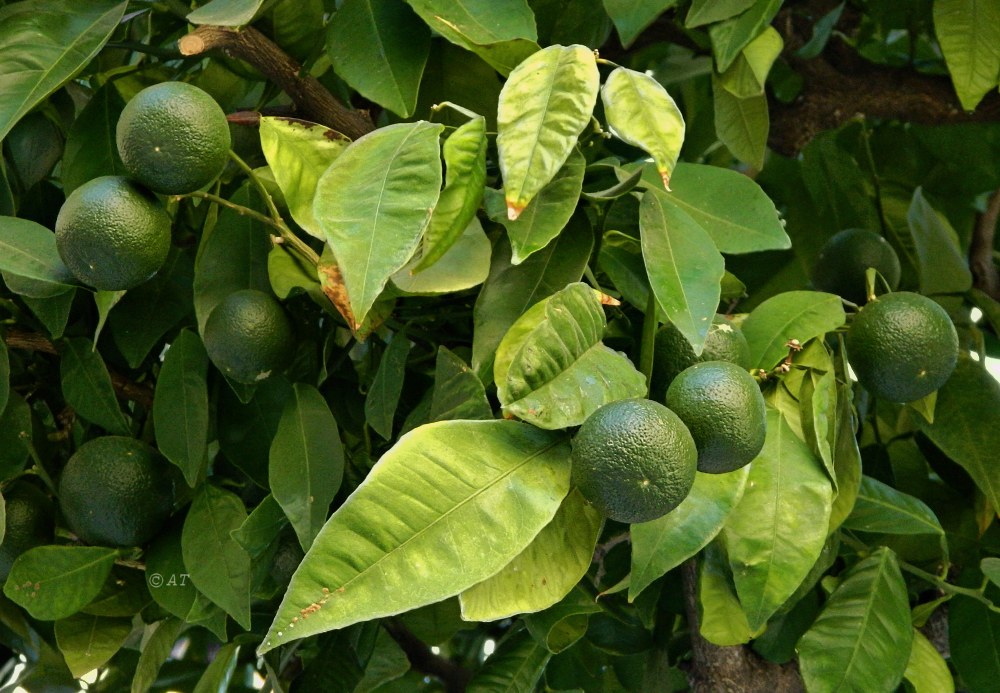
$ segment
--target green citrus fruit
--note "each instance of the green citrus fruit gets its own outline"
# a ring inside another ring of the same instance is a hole
[[[231,144],[231,137],[225,113],[210,95],[196,86],[181,82],[164,82],[144,89],[134,96],[124,108],[117,124],[116,135],[118,151],[129,174],[155,192],[168,195],[185,194],[202,188],[216,179],[226,165]]]
[[[674,509],[688,494],[694,482],[697,462],[697,451],[690,433],[676,414],[662,404],[646,399],[627,399],[606,404],[589,416],[574,437],[572,445],[572,478],[582,494],[606,516],[619,522],[636,523],[653,520]]]
[[[721,361],[708,361],[693,365],[678,375],[668,388],[665,401],[667,406],[674,411],[689,429],[698,450],[698,471],[710,473],[724,473],[736,470],[750,463],[760,452],[764,443],[766,428],[765,402],[756,382],[746,369],[732,363]]]
[[[167,461],[151,447],[136,439],[117,436],[105,436],[88,441],[80,446],[67,462],[59,482],[59,500],[62,513],[72,531],[87,544],[110,546],[140,546],[156,534],[170,514],[174,498],[174,488]]]
[[[204,341],[207,352],[213,363],[228,377],[238,382],[249,384],[265,379],[274,371],[282,369],[288,362],[294,344],[291,324],[280,303],[269,294],[248,288],[229,295],[212,310],[204,329]]]
[[[653,369],[651,377],[650,396],[657,401],[663,401],[667,388],[672,380],[685,369],[701,361],[720,360],[733,362],[746,369],[750,369],[750,354],[748,344],[740,329],[723,315],[716,315],[707,335],[702,356],[696,356],[689,342],[672,323],[668,323],[659,329],[655,337]]]
[[[863,304],[866,300],[866,270],[870,267],[875,268],[893,290],[898,286],[901,274],[900,260],[894,250],[882,236],[866,229],[852,228],[837,233],[823,245],[815,261],[812,272],[812,283],[817,290],[836,294],[855,304]]]
[[[290,533],[282,537],[271,560],[270,575],[277,585],[284,587],[288,585],[293,574],[304,557],[304,553],[294,533]]]
[[[149,279],[162,267],[171,247],[171,219],[155,196],[125,178],[116,176],[102,176],[89,181],[72,192],[61,207],[55,224],[56,250],[72,274],[80,281],[99,290],[115,291],[129,289]]]
[[[915,401],[940,388],[948,379],[956,366],[959,346],[956,330],[946,311],[932,299],[910,292],[897,292],[881,296],[866,305],[854,318],[847,335],[849,361],[859,382],[871,393],[890,401],[901,403]]]
[[[53,506],[47,495],[30,483],[20,481],[4,491],[6,528],[2,543],[0,543],[0,582],[6,580],[15,559],[29,549],[49,543],[54,539]]]

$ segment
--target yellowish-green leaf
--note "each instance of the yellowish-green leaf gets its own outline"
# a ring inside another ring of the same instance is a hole
[[[720,77],[720,82],[725,89],[738,98],[749,98],[763,94],[766,79],[774,62],[780,54],[784,44],[782,37],[773,27],[768,26],[763,32],[747,45],[733,63]]]
[[[1000,72],[1000,3],[995,0],[936,0],[933,4],[933,15],[935,32],[956,91],[963,108],[970,111],[976,107],[985,94],[996,86]]]
[[[80,677],[108,662],[119,650],[132,630],[131,618],[115,618],[82,614],[76,614],[55,623],[54,630],[57,644],[73,676]]]
[[[913,686],[915,693],[955,693],[955,683],[947,664],[942,656],[924,635],[918,630],[914,628],[912,650],[903,676]]]
[[[461,291],[477,286],[485,281],[489,271],[492,247],[479,219],[473,216],[461,235],[451,244],[446,252],[427,269],[423,270],[418,269],[422,259],[417,257],[392,276],[392,284],[403,293],[415,295],[431,295]]]
[[[763,167],[769,129],[769,116],[767,98],[763,94],[746,98],[739,98],[735,96],[720,83],[719,78],[713,76],[713,85],[715,125],[719,138],[736,157],[759,169]]]

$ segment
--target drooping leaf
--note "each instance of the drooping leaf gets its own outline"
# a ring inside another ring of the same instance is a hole
[[[76,614],[67,618],[56,621],[54,631],[57,644],[73,676],[80,677],[108,662],[119,650],[132,630],[131,618],[114,618],[81,614]]]
[[[569,447],[564,437],[513,421],[448,421],[425,425],[405,435],[375,465],[363,483],[331,517],[300,564],[260,650],[261,654],[288,641],[378,617],[402,612],[452,596],[492,575],[520,553],[553,517],[569,488]]]
[[[651,188],[643,194],[640,209],[641,241],[644,261],[653,292],[661,309],[691,345],[696,355],[700,354],[718,305],[721,291],[720,282],[725,272],[724,261],[706,231],[685,211],[673,203],[670,195]]]
[[[436,361],[434,387],[428,419],[430,422],[457,419],[477,420],[493,418],[492,411],[482,382],[469,367],[461,359],[445,346],[439,346]]]
[[[446,139],[442,148],[446,166],[445,184],[423,239],[421,257],[412,272],[418,273],[428,268],[441,258],[459,239],[473,220],[482,200],[486,173],[486,121],[481,115],[460,126]]]
[[[433,295],[461,291],[482,284],[489,272],[491,249],[490,242],[478,218],[474,216],[460,236],[453,242],[443,256],[427,269],[417,270],[421,258],[415,258],[392,276],[392,285],[404,293],[414,295]]]
[[[736,97],[720,83],[719,79],[713,75],[712,82],[713,88],[715,127],[719,138],[736,157],[759,169],[763,168],[770,125],[767,97],[763,94],[744,98]]]
[[[412,115],[416,106],[418,90],[430,49],[430,33],[426,26],[403,0],[345,0],[330,19],[327,42],[327,52],[338,75],[365,97],[393,111],[404,118]]]
[[[85,182],[102,175],[127,175],[118,153],[115,137],[115,130],[118,119],[125,104],[114,83],[109,82],[96,91],[73,123],[67,137],[60,178],[67,195]]]
[[[229,642],[221,647],[215,654],[213,659],[204,670],[192,693],[216,693],[220,691],[226,691],[230,689],[230,683],[237,666],[240,644],[236,642]]]
[[[914,628],[911,654],[904,673],[904,678],[913,686],[915,693],[954,693],[955,689],[954,679],[943,657],[929,640],[918,630]]]
[[[250,556],[241,545],[232,538],[230,533],[245,522],[247,514],[239,496],[205,482],[195,496],[184,522],[181,543],[184,564],[195,587],[224,610],[246,629],[250,628],[250,588],[251,566]]]
[[[108,0],[95,0],[82,6],[75,0],[28,0],[0,8],[0,43],[4,48],[0,57],[0,93],[5,94],[0,109],[0,140],[4,140],[17,121],[90,62],[109,38],[122,19],[127,3]]]
[[[752,631],[760,628],[795,591],[818,559],[826,541],[828,521],[833,495],[830,480],[809,448],[797,436],[779,411],[770,407],[767,411],[767,435],[762,452],[751,465],[747,486],[753,492],[745,494],[727,518],[723,533],[739,599]]]
[[[514,220],[508,218],[505,199],[502,192],[491,189],[486,190],[485,207],[491,219],[500,223],[506,228],[513,252],[512,263],[518,265],[532,254],[546,247],[568,223],[577,206],[582,188],[586,162],[579,150],[574,149],[565,163],[550,182],[546,184]]]
[[[292,524],[303,550],[307,550],[327,519],[330,504],[340,486],[344,471],[344,455],[335,420],[321,393],[309,384],[295,383],[291,397],[286,402],[270,451],[269,481],[272,494]]]
[[[189,486],[194,487],[207,454],[210,417],[207,379],[208,357],[199,337],[189,330],[182,330],[167,352],[156,385],[153,414],[158,449],[182,471]]]
[[[901,680],[910,657],[913,639],[907,590],[895,554],[883,546],[851,569],[831,596],[820,615],[798,644],[800,670],[808,690],[817,692],[851,690],[894,690]]]
[[[972,276],[965,258],[959,247],[956,234],[947,221],[934,210],[923,195],[922,189],[916,188],[907,215],[907,220],[912,236],[919,262],[920,292],[926,295],[964,292],[972,287]]]
[[[750,626],[732,586],[732,577],[726,565],[724,552],[716,541],[708,545],[704,551],[700,567],[698,590],[698,596],[700,616],[700,634],[707,640],[717,646],[732,646],[748,643],[756,634]]]
[[[126,294],[126,290],[110,291],[103,291],[99,290],[94,292],[94,301],[98,311],[98,318],[94,333],[93,342],[97,342],[112,308],[119,303]]]
[[[550,652],[533,638],[526,628],[501,642],[498,647],[497,651],[471,681],[467,689],[469,693],[491,693],[495,691],[529,692],[534,690],[551,656]]]
[[[763,95],[766,80],[773,64],[781,53],[784,43],[780,34],[772,27],[768,26],[762,33],[745,46],[733,63],[720,77],[719,83],[736,98],[749,98]]]
[[[624,47],[628,48],[643,30],[647,28],[663,12],[677,3],[677,0],[603,0],[604,7],[614,24]]]
[[[288,517],[272,494],[269,494],[251,511],[242,525],[229,533],[254,559],[262,554],[278,536],[282,529],[289,524]]]
[[[985,94],[996,87],[1000,70],[1000,4],[989,0],[936,0],[933,4],[934,30],[960,102],[965,110],[973,111]]]
[[[345,150],[349,143],[348,139],[335,131],[318,124],[290,118],[262,117],[260,121],[260,138],[263,151],[269,166],[289,208],[290,215],[301,228],[315,237],[323,238],[323,234],[313,212],[313,201],[319,179],[332,162]]]
[[[571,154],[579,136],[590,120],[596,101],[599,85],[599,75],[593,51],[581,45],[565,46],[556,45],[540,50],[523,61],[512,73],[501,91],[498,112],[497,147],[509,219],[516,219],[538,192],[550,182]]]
[[[933,511],[920,499],[897,490],[871,477],[863,476],[853,511],[844,522],[843,526],[849,529],[877,533],[900,534],[923,534],[944,535],[944,530]]]
[[[728,515],[739,502],[743,495],[750,468],[744,467],[734,472],[725,474],[698,473],[689,495],[671,512],[656,520],[631,525],[632,549],[629,600],[634,601],[651,583],[703,549],[721,530]]]
[[[113,566],[117,553],[115,549],[99,547],[71,546],[42,546],[27,550],[15,560],[4,587],[4,594],[39,620],[55,620],[71,616],[91,601],[100,591]]]
[[[0,271],[44,283],[66,287],[61,289],[56,288],[56,293],[66,292],[75,281],[71,274],[58,255],[54,233],[33,221],[11,217],[0,217]]]
[[[607,120],[613,134],[624,141],[645,151],[651,155],[665,188],[669,190],[671,177],[684,140],[685,125],[682,113],[664,87],[650,75],[618,66],[607,78],[601,90],[601,96]]]
[[[421,121],[387,126],[365,136],[350,145],[319,179],[314,207],[314,213],[337,259],[355,319],[359,324],[363,321],[392,274],[404,266],[414,253],[438,199],[442,180],[438,137],[444,126]]]
[[[788,355],[789,349],[786,345],[790,339],[797,339],[800,344],[804,344],[809,340],[836,329],[845,323],[846,317],[840,297],[831,294],[811,291],[788,291],[777,295],[765,301],[753,310],[740,327],[750,347],[752,367],[770,369]]]
[[[783,4],[783,0],[757,0],[748,9],[737,16],[712,26],[709,31],[718,72],[725,72],[744,48],[768,26]]]
[[[800,406],[799,419],[804,439],[825,468],[836,491],[837,478],[835,468],[834,452],[836,419],[831,414],[836,411],[837,385],[831,362],[831,368],[824,373],[810,368],[808,376],[803,378],[798,394]],[[825,351],[825,347],[820,340],[812,340],[809,344]]]
[[[374,379],[365,401],[365,418],[368,424],[386,440],[392,439],[394,417],[403,385],[407,358],[412,344],[403,333],[395,333],[383,355]]]
[[[190,13],[185,17],[191,24],[204,24],[235,27],[245,25],[250,23],[264,4],[266,0],[211,0]]]
[[[178,638],[187,625],[180,619],[169,617],[147,627],[152,632],[144,642],[131,685],[131,693],[143,693],[149,690],[158,677],[161,666],[169,657]]]
[[[66,401],[82,417],[101,426],[114,434],[128,436],[130,432],[128,423],[118,403],[109,373],[99,353],[95,351],[92,342],[84,338],[72,338],[64,340],[60,368],[62,390]]]
[[[754,4],[756,0],[693,0],[685,20],[685,26],[689,28],[710,24],[728,19],[744,11]]]
[[[505,412],[544,429],[558,429],[579,425],[596,409],[610,401],[643,396],[647,390],[645,378],[624,355],[609,348],[601,340],[606,321],[599,299],[587,285],[577,282],[531,308],[510,329],[498,348],[494,365],[494,378],[498,388],[498,397]]]
[[[493,621],[523,613],[534,613],[554,605],[566,596],[586,573],[590,566],[598,536],[603,524],[602,515],[574,489],[564,500],[551,522],[542,529],[526,549],[495,575],[465,590],[459,595],[463,619],[467,621]]]

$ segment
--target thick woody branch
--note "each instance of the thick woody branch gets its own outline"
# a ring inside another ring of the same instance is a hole
[[[315,78],[302,72],[301,66],[272,41],[251,26],[237,30],[232,28],[205,25],[181,38],[178,45],[182,55],[189,56],[199,55],[212,50],[221,50],[228,56],[248,62],[289,95],[304,118],[324,125],[354,139],[374,130],[374,125],[367,113],[350,109],[340,102]]]
[[[979,216],[972,237],[969,250],[969,264],[973,279],[973,286],[982,291],[995,300],[1000,301],[1000,273],[994,261],[994,242],[997,224],[1000,217],[1000,189],[990,196],[986,211]]]
[[[385,619],[382,623],[386,630],[405,653],[412,667],[418,671],[436,677],[443,683],[446,693],[461,693],[465,691],[471,677],[471,671],[439,655],[433,653],[429,646],[418,638],[397,620],[393,619]]]

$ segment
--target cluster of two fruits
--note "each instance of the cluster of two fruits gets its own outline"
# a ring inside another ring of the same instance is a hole
[[[157,195],[183,195],[199,190],[218,178],[228,161],[231,138],[225,114],[211,96],[195,86],[180,82],[166,82],[143,89],[126,105],[116,126],[117,148],[129,177],[101,175],[70,193],[56,220],[56,247],[63,262],[79,281],[98,290],[115,291],[128,290],[150,279],[163,265],[171,249],[171,219]],[[232,380],[251,384],[285,363],[291,339],[291,326],[279,303],[270,295],[253,289],[232,293],[215,308],[205,326],[204,342],[212,360]]]

